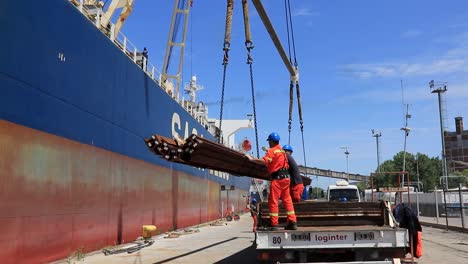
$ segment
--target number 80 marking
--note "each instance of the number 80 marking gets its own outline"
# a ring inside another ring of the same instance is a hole
[[[281,237],[273,237],[273,244],[281,244]]]

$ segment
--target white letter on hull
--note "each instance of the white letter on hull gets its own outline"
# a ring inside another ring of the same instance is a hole
[[[188,126],[188,122],[185,122],[185,134],[184,138],[188,138],[189,136],[188,132],[189,130]]]
[[[176,131],[175,127],[177,124],[178,129],[176,130],[180,131],[181,127],[180,122],[180,117],[177,113],[173,113],[172,120],[172,136],[175,137],[177,133],[178,134],[180,134]]]
[[[172,135],[174,138],[177,133],[180,137],[181,136],[181,132],[180,134],[181,128],[181,121],[180,117],[177,113],[173,113],[172,120]],[[186,120],[184,129],[184,139],[188,138],[190,129],[189,126],[189,124]],[[199,135],[197,130],[196,128],[192,128],[191,133],[192,134],[194,134]],[[201,135],[199,136],[203,137],[203,135]]]

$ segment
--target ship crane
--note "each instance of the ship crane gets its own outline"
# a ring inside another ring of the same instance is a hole
[[[162,69],[161,79],[161,83],[164,89],[170,93],[174,99],[179,100],[179,92],[182,74],[185,46],[190,8],[192,4],[192,0],[175,0],[169,35]],[[171,57],[178,55],[178,65],[173,69],[170,65]],[[178,31],[181,24],[182,24],[182,32],[181,36],[178,35]],[[175,52],[175,48],[179,48],[179,53]]]
[[[119,32],[125,21],[131,13],[133,9],[134,1],[136,0],[112,0],[112,1],[106,11],[101,20],[101,25],[104,29],[108,27],[110,23],[110,19],[114,16],[114,13],[118,10],[116,9],[121,9],[121,13],[119,15],[115,24],[114,31],[114,36],[117,36]]]
[[[82,4],[86,6],[90,12],[90,14],[96,15],[100,14],[100,24],[101,28],[108,29],[110,35],[117,36],[126,20],[132,12],[135,0],[112,0],[103,15],[102,13],[105,5],[104,1],[92,0],[72,0],[73,3],[78,6],[78,5]],[[111,19],[119,8],[121,11],[116,21],[115,26],[110,27],[111,23]],[[113,30],[113,34],[109,31]]]

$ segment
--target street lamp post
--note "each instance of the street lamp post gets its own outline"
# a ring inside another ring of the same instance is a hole
[[[407,138],[411,129],[408,126],[408,119],[412,117],[411,116],[408,111],[409,106],[407,103],[407,107],[405,119],[405,127],[401,128],[401,130],[405,132],[404,143],[403,163],[403,166],[402,171],[405,172],[406,170],[406,152]],[[402,177],[402,185],[400,186],[404,187],[404,183],[405,179],[404,180],[405,174],[403,174]]]
[[[446,92],[447,90],[447,83],[443,82],[444,83],[438,83],[434,82],[434,80],[429,81],[429,86],[431,90],[431,93],[438,93],[439,113],[440,123],[442,150],[442,172],[443,176],[447,176],[448,176],[448,173],[446,157],[445,143],[444,132],[444,127],[443,112],[442,94]],[[444,189],[446,190],[448,187],[448,178],[446,177],[445,180],[445,184]]]
[[[344,155],[345,153],[346,157],[346,161],[347,173],[347,180],[349,183],[349,161],[348,157],[350,153],[348,150],[348,147],[346,146],[342,146],[339,148],[344,149],[345,149]]]
[[[376,138],[377,152],[377,169],[379,173],[381,172],[380,165],[379,148],[379,137],[383,136],[381,132],[375,132],[375,130],[374,129],[370,130],[372,131],[372,136]]]

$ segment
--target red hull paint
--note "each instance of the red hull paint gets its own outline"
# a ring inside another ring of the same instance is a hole
[[[160,232],[176,229],[210,221],[220,218],[222,206],[226,211],[226,204],[233,205],[236,211],[245,207],[245,197],[247,191],[238,190],[221,193],[219,184],[181,172],[134,159],[128,157],[0,120],[0,258],[3,263],[43,263],[65,258],[79,247],[86,251],[98,250],[108,245],[132,241],[140,235],[140,229],[142,224],[155,224]]]

